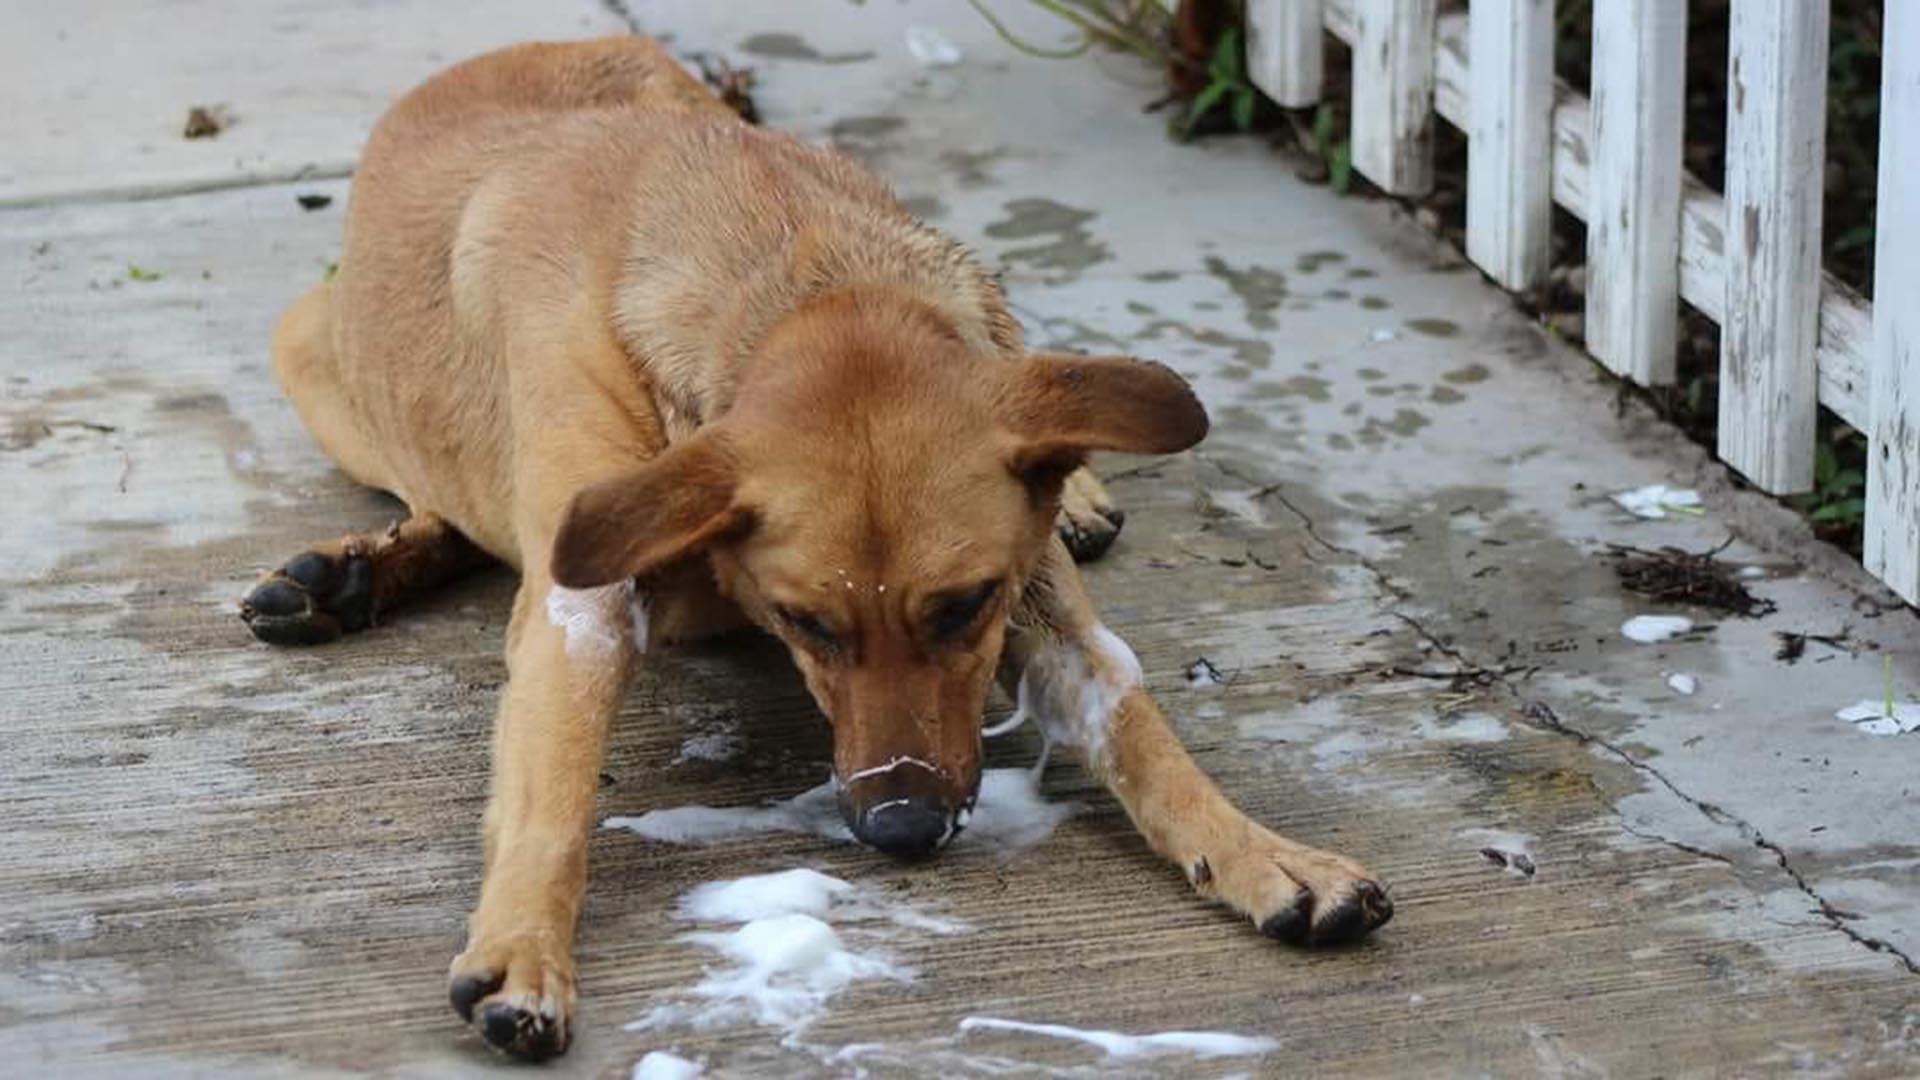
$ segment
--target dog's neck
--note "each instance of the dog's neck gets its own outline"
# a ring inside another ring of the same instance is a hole
[[[765,340],[785,323],[818,315],[820,302],[855,295],[864,307],[895,305],[934,320],[981,357],[1020,355],[1023,349],[1019,325],[1007,311],[998,286],[957,243],[909,219],[866,216],[823,222],[797,232],[734,238],[763,257],[736,250],[731,261],[743,271],[730,279],[717,276],[693,259],[630,259],[614,300],[617,328],[623,343],[648,378],[670,441],[680,439],[730,409]]]

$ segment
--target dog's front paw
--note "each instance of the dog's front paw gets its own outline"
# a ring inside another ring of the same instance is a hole
[[[1337,945],[1355,942],[1392,919],[1393,905],[1385,887],[1352,859],[1290,843],[1268,834],[1253,848],[1214,860],[1205,860],[1190,869],[1189,876],[1201,893],[1214,896],[1248,916],[1264,935],[1296,945]]]
[[[491,1047],[521,1060],[538,1061],[557,1056],[567,1050],[576,995],[572,958],[552,934],[535,932],[500,936],[476,936],[463,953],[452,962],[449,975],[449,1000],[461,1018],[474,1026]]]
[[[322,644],[371,625],[373,613],[372,563],[365,553],[353,550],[337,557],[310,550],[292,558],[286,565],[262,578],[240,602],[240,615],[259,640],[281,646]]]

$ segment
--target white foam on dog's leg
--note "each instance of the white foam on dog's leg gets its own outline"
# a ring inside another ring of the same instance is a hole
[[[631,1074],[631,1080],[698,1080],[705,1075],[705,1067],[698,1062],[687,1059],[666,1051],[652,1051],[645,1055],[634,1067]]]
[[[1204,1058],[1265,1054],[1278,1049],[1281,1043],[1275,1038],[1221,1032],[1181,1031],[1139,1035],[969,1015],[960,1022],[959,1029],[962,1034],[977,1031],[1008,1031],[1083,1042],[1101,1049],[1109,1058],[1129,1058],[1171,1052],[1183,1052]]]
[[[1049,741],[1081,748],[1092,762],[1104,759],[1113,714],[1127,694],[1141,685],[1144,677],[1138,660],[1130,648],[1104,625],[1095,622],[1083,642],[1046,641],[1034,652],[1021,676],[1016,695],[1019,714],[1036,718]]]
[[[646,644],[646,606],[630,580],[612,585],[580,590],[554,585],[547,591],[546,610],[550,623],[564,631],[568,656],[601,657],[618,651],[624,634],[632,634],[637,650],[644,651]]]

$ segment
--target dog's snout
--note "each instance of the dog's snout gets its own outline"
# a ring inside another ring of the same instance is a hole
[[[865,808],[850,825],[860,841],[884,853],[903,858],[924,858],[932,855],[950,839],[957,830],[956,811],[942,800],[924,796],[890,799]]]

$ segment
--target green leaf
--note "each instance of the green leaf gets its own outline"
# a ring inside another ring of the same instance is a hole
[[[1321,104],[1316,111],[1311,132],[1315,143],[1314,150],[1323,158],[1331,158],[1332,139],[1334,128],[1334,113],[1331,105]]]
[[[145,269],[129,262],[127,269],[129,279],[136,282],[151,282],[160,280],[164,275],[159,271]]]
[[[1819,506],[1808,516],[1812,522],[1828,524],[1853,524],[1859,522],[1864,514],[1864,500],[1856,497],[1829,503]]]
[[[1822,442],[1816,444],[1815,481],[1817,487],[1826,488],[1839,467],[1837,456],[1828,444]]]
[[[337,274],[339,267],[338,262],[329,262],[326,266],[323,272],[323,282],[331,282]]]
[[[1829,479],[1829,486],[1838,491],[1850,491],[1864,487],[1865,478],[1859,469],[1842,469],[1833,474]]]
[[[1184,129],[1189,132],[1220,100],[1231,88],[1225,83],[1214,82],[1207,85],[1195,96],[1190,104],[1184,125]]]
[[[1338,194],[1346,194],[1350,190],[1352,182],[1352,171],[1351,148],[1349,142],[1343,141],[1336,146],[1329,165],[1329,180],[1331,188]]]
[[[1236,128],[1241,131],[1247,131],[1252,127],[1259,98],[1251,89],[1243,89],[1235,93],[1232,104],[1232,118]]]
[[[1239,32],[1237,27],[1228,27],[1217,41],[1211,55],[1208,69],[1210,77],[1216,82],[1233,83],[1241,81],[1240,72]]]

